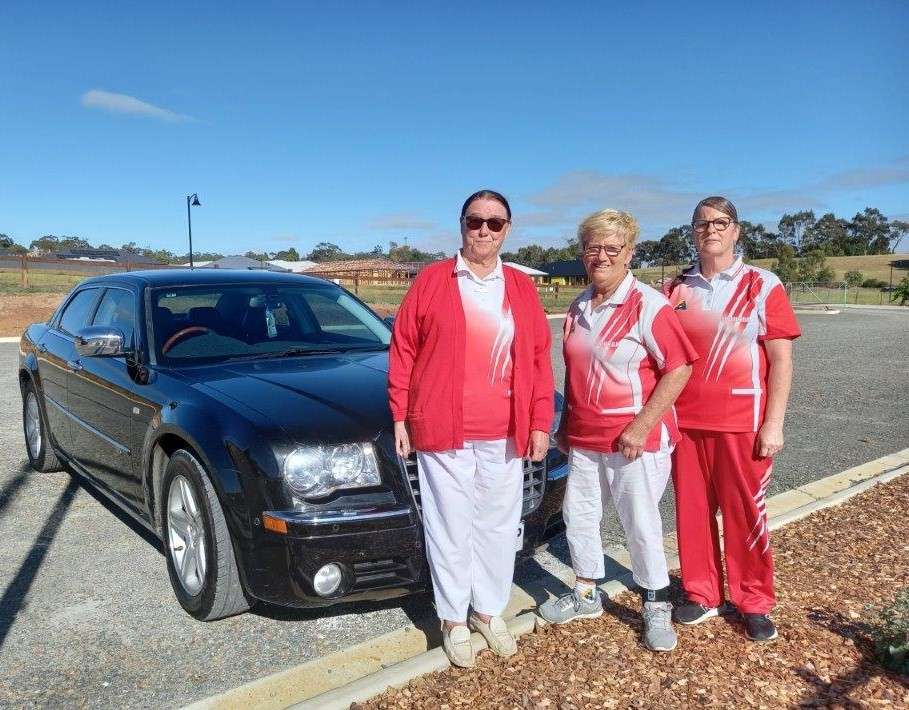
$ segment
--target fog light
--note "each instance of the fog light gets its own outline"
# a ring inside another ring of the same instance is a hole
[[[313,586],[316,592],[321,596],[327,596],[335,592],[340,586],[342,579],[341,569],[336,563],[330,563],[320,568],[316,573],[313,580]]]

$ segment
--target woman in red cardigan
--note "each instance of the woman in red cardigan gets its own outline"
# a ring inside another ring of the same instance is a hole
[[[503,265],[498,255],[512,222],[509,202],[498,192],[483,190],[468,197],[461,210],[462,247],[456,257],[429,265],[416,279],[396,315],[390,352],[389,395],[398,454],[406,458],[413,449],[417,454],[427,555],[432,576],[437,613],[442,621],[443,648],[453,664],[467,668],[475,663],[469,630],[479,631],[496,654],[508,657],[516,652],[515,642],[500,615],[507,605],[514,570],[515,540],[520,522],[524,457],[540,462],[546,454],[555,396],[550,358],[550,330],[535,287],[527,275]]]

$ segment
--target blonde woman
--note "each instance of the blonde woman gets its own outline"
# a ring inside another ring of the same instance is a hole
[[[576,584],[571,592],[542,605],[539,613],[551,623],[565,623],[574,619],[599,616],[604,612],[595,580],[604,576],[604,555],[600,528],[604,500],[612,499],[625,532],[635,581],[643,595],[643,644],[652,651],[672,651],[678,642],[671,621],[668,569],[663,546],[662,524],[658,505],[670,477],[672,448],[680,438],[672,405],[687,381],[697,355],[682,330],[673,309],[660,293],[636,280],[629,268],[640,227],[629,213],[605,209],[586,218],[578,228],[581,255],[590,283],[569,309],[565,325],[563,350],[566,368],[566,405],[557,436],[561,447],[569,453],[570,468],[563,508]]]

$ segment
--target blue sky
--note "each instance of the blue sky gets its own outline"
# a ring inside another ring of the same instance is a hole
[[[784,211],[807,208],[848,217],[869,204],[892,216],[909,216],[909,9],[905,2],[794,2],[782,3],[640,3],[452,3],[447,10],[430,3],[98,3],[3,3],[0,7],[0,230],[24,244],[45,233],[79,235],[92,241],[186,250],[185,194],[198,192],[203,206],[193,211],[194,248],[227,253],[295,247],[302,253],[324,240],[355,251],[394,240],[450,252],[457,246],[457,217],[462,199],[479,186],[497,188],[511,198],[516,220],[508,248],[531,242],[559,245],[586,213],[606,206],[628,209],[641,219],[644,239],[658,237],[670,226],[686,222],[697,199],[716,192],[734,199],[744,220],[774,223]]]

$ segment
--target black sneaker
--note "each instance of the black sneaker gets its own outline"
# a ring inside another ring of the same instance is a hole
[[[676,622],[685,625],[696,625],[708,619],[719,615],[719,609],[715,607],[707,607],[696,602],[686,601],[685,603],[674,608],[673,614]]]
[[[778,634],[774,624],[767,614],[743,614],[747,637],[752,641],[763,642],[770,641],[777,638]]]

